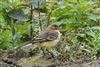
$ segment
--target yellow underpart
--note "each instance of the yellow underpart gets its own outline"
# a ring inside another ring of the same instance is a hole
[[[57,40],[49,41],[50,42],[45,42],[40,44],[41,46],[42,47],[47,48],[51,48],[57,46],[58,41],[59,42],[58,38]]]

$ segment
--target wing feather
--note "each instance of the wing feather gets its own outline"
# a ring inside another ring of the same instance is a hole
[[[34,43],[39,43],[43,42],[50,41],[57,39],[58,35],[55,33],[45,32],[41,34],[40,37],[36,37],[31,40],[33,44]]]

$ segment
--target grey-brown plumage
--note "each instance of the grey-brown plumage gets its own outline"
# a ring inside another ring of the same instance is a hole
[[[36,43],[40,43],[41,48],[42,47],[49,48],[56,46],[60,39],[60,35],[61,35],[59,31],[59,27],[55,24],[51,24],[53,25],[50,25],[37,37],[32,38],[31,41],[27,42],[30,43],[34,43],[32,44]],[[22,47],[22,46],[21,45],[21,47]]]
[[[32,41],[31,39],[32,43],[40,43],[41,48],[42,47],[49,48],[56,46],[60,39],[60,35],[61,35],[59,31],[59,27],[57,25],[53,24],[51,25],[49,25],[47,29],[41,33],[41,35],[37,37],[32,39]]]
[[[58,35],[58,33],[54,32],[50,32],[46,31],[44,32],[38,37],[36,37],[31,40],[33,44],[34,43],[41,42],[39,43],[43,42],[50,41],[57,39]]]

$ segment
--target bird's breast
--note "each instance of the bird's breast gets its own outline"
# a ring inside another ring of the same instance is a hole
[[[51,48],[57,46],[57,44],[60,40],[61,33],[58,31],[56,32],[58,32],[58,36],[57,39],[50,41],[42,43],[41,44],[42,47],[47,48]]]
[[[47,42],[41,43],[41,47],[47,48],[51,48],[57,46],[58,41],[59,42],[58,38],[57,40],[55,40]]]

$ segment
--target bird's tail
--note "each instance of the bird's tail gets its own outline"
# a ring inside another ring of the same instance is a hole
[[[21,47],[26,47],[30,46],[35,43],[41,43],[46,41],[50,41],[50,40],[43,38],[34,38],[29,41],[25,42],[21,44],[20,43],[20,47],[19,45],[16,49],[23,48]],[[31,43],[33,44],[30,44]]]
[[[15,48],[18,49],[19,49],[23,47],[29,45],[27,44],[33,43],[31,41],[27,41],[27,42],[22,43],[17,47]]]

